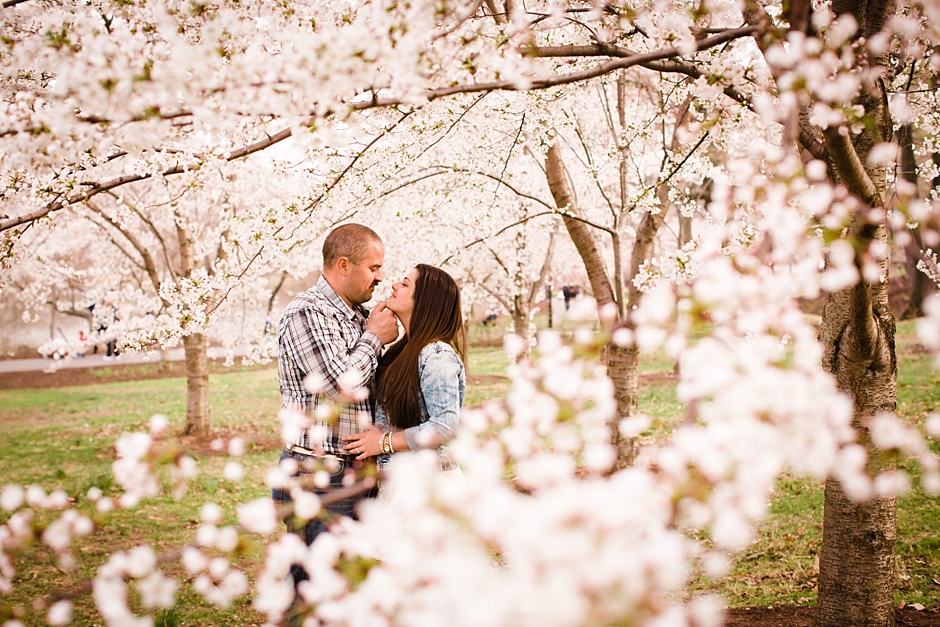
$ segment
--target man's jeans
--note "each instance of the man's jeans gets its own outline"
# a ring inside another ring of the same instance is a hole
[[[319,534],[327,530],[330,523],[337,518],[345,516],[355,519],[357,506],[363,499],[373,497],[373,492],[356,495],[333,503],[326,507],[327,513],[322,513],[316,518],[305,522],[297,519],[291,513],[283,517],[289,531],[300,536],[309,547]],[[343,456],[329,461],[336,466],[329,467],[330,477],[330,485],[326,488],[313,490],[319,497],[343,487],[344,477],[362,470],[363,463],[354,460],[352,456]],[[284,450],[279,459],[279,464],[289,458],[297,461],[300,466],[299,475],[309,476],[324,466],[321,458]],[[271,494],[275,504],[282,511],[284,506],[292,502],[289,491],[274,487]],[[289,570],[295,585],[309,578],[301,565],[293,564]]]

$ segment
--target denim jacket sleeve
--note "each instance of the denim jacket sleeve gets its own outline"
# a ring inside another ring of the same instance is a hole
[[[382,405],[377,405],[376,410],[374,424],[379,430],[384,432],[390,430],[390,423]],[[386,453],[380,453],[377,457],[377,462],[379,470],[385,470],[390,459],[390,455]]]
[[[389,420],[386,414],[383,406],[379,405],[376,408],[374,424],[378,428],[383,431],[389,430],[390,426]]]
[[[436,448],[454,437],[459,421],[465,390],[465,373],[463,364],[456,352],[449,346],[441,342],[435,342],[424,348],[419,357],[420,384],[423,409],[426,413],[421,424],[405,430],[405,437],[410,449],[415,450],[422,448]]]

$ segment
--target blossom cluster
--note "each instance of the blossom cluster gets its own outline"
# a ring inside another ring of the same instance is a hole
[[[150,432],[124,433],[115,442],[117,459],[112,463],[112,472],[121,490],[109,497],[100,487],[91,487],[83,497],[72,498],[61,489],[48,493],[39,485],[22,486],[7,484],[0,492],[0,507],[9,514],[5,523],[0,526],[0,594],[12,592],[17,571],[15,556],[23,548],[37,542],[58,558],[58,566],[64,571],[75,572],[80,563],[73,548],[83,537],[91,536],[108,524],[108,515],[117,509],[134,509],[145,499],[161,494],[165,490],[157,476],[159,467],[168,467],[170,480],[166,488],[177,497],[197,472],[195,460],[178,452],[174,439],[167,436],[168,421],[165,416],[157,415],[150,420]],[[207,528],[217,522],[222,510],[207,504],[202,515],[206,523],[197,532],[193,544],[185,546],[176,558],[158,557],[150,546],[144,545],[113,552],[98,569],[91,587],[97,609],[110,625],[152,625],[153,617],[135,614],[130,605],[127,581],[134,581],[143,611],[175,606],[180,581],[161,572],[156,566],[170,559],[180,559],[193,579],[193,588],[212,603],[228,607],[232,599],[247,592],[247,579],[240,570],[232,568],[222,555],[210,559],[202,553],[202,549],[218,550],[223,556],[235,550],[240,534],[234,527],[226,527],[216,533],[207,533]],[[46,621],[53,626],[71,622],[73,592],[62,590],[55,595],[34,601],[32,610],[46,610]],[[229,442],[229,453],[244,453],[244,444],[236,438]],[[7,627],[23,624],[16,620],[6,622]],[[15,608],[15,616],[22,616],[23,608]]]

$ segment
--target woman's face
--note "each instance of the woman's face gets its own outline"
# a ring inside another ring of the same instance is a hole
[[[387,303],[387,307],[400,318],[403,316],[410,317],[414,307],[414,295],[415,283],[419,275],[417,268],[413,268],[402,280],[397,282],[392,285],[392,294]]]

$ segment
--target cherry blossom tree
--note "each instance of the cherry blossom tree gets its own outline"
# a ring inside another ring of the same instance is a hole
[[[432,104],[412,116],[358,164],[326,202],[333,206],[356,206],[382,234],[388,250],[386,268],[406,267],[422,261],[441,265],[462,281],[466,306],[481,301],[501,308],[512,318],[514,333],[528,340],[535,340],[531,318],[549,275],[556,241],[564,237],[557,220],[560,214],[544,188],[544,177],[532,150],[532,137],[545,127],[538,117],[526,113],[526,96],[489,95],[463,98]],[[369,190],[364,198],[360,190]]]
[[[898,213],[886,214],[886,163],[896,156],[886,86],[898,84],[897,67],[916,67],[909,91],[933,88],[940,63],[940,7],[935,2],[887,3],[662,3],[498,2],[171,3],[69,2],[54,5],[10,0],[0,14],[5,45],[2,51],[2,262],[7,270],[27,256],[32,235],[68,220],[65,212],[146,181],[222,180],[226,166],[294,138],[301,145],[346,147],[353,128],[375,138],[397,119],[452,96],[507,91],[582,93],[594,79],[610,87],[630,68],[681,75],[694,102],[715,102],[688,129],[702,133],[716,111],[754,112],[725,142],[747,153],[712,151],[710,199],[690,245],[662,260],[633,311],[617,296],[625,276],[604,288],[599,265],[587,266],[596,298],[621,304],[603,318],[610,334],[582,342],[665,349],[681,361],[680,397],[690,408],[690,419],[663,444],[638,451],[634,466],[614,472],[618,440],[642,432],[649,421],[615,406],[610,382],[550,335],[543,340],[541,357],[515,369],[516,387],[505,403],[468,416],[457,447],[469,478],[458,504],[475,509],[468,518],[416,462],[403,464],[398,479],[429,487],[410,513],[428,532],[382,555],[395,525],[380,509],[304,550],[287,536],[271,545],[258,604],[276,623],[286,608],[283,575],[290,560],[301,559],[319,584],[302,591],[319,623],[417,622],[418,618],[468,616],[486,624],[620,622],[627,624],[692,617],[701,624],[718,624],[716,604],[708,598],[676,602],[694,563],[717,577],[727,568],[727,554],[748,543],[775,477],[785,469],[828,478],[818,624],[890,624],[893,581],[893,497],[908,485],[902,472],[877,465],[876,449],[917,456],[935,492],[937,464],[916,433],[891,415],[896,401],[894,323],[887,300],[887,232],[917,221],[928,247],[935,236],[936,200],[919,200],[898,184]],[[530,139],[543,150],[547,182],[575,245],[596,246],[584,259],[602,259],[574,196],[585,192],[562,150],[566,129],[556,119]],[[297,243],[316,239],[307,229],[322,193],[305,205],[281,204],[265,224],[238,234],[240,245],[284,255],[280,269],[303,267]],[[116,590],[154,561],[116,556],[98,579]],[[198,580],[204,594],[243,589],[225,562]],[[819,336],[800,314],[797,298],[830,294]],[[14,488],[8,501],[16,519],[4,532],[13,546],[27,536],[29,511]],[[246,531],[270,532],[277,517],[266,500],[244,514]],[[210,511],[200,544],[226,547],[232,533],[217,530]],[[567,562],[573,547],[601,547],[585,569]],[[198,309],[204,281],[196,281],[178,297]],[[334,564],[363,565],[361,579],[350,582]],[[35,493],[28,507],[58,507],[63,500]],[[938,336],[932,304],[924,327],[928,344]],[[126,605],[107,605],[108,621],[127,619]],[[670,163],[698,140],[672,132],[681,142]],[[89,530],[64,512],[60,529]],[[518,487],[501,482],[506,466],[517,469]],[[710,551],[687,531],[707,533],[716,548]],[[527,522],[514,536],[505,513]],[[532,118],[552,108],[533,101]],[[485,605],[466,591],[487,592]],[[49,546],[68,547],[51,533]],[[443,566],[459,558],[464,569]]]

